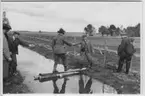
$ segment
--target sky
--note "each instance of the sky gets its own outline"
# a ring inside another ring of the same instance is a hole
[[[140,2],[108,2],[110,3],[104,2],[99,2],[93,3],[95,2],[90,3],[80,2],[76,2],[71,3],[67,2],[37,2],[3,2],[2,5],[2,9],[6,11],[7,12],[7,16],[14,31],[15,30],[20,30],[37,31],[41,30],[43,31],[54,32],[62,28],[67,31],[70,32],[83,32],[85,27],[89,24],[91,24],[97,29],[102,25],[108,26],[111,24],[113,24],[118,27],[122,25],[125,27],[129,26],[133,26],[142,21],[142,3]]]

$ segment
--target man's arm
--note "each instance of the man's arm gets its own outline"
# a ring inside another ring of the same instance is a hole
[[[11,53],[9,50],[8,43],[4,35],[3,38],[3,54],[6,59],[10,61],[11,61],[11,55],[10,57]]]
[[[11,56],[9,55],[11,55],[9,50],[5,48],[3,48],[3,54],[6,59],[10,61],[11,61]]]
[[[63,41],[66,45],[70,46],[74,46],[72,45],[74,44],[70,43],[64,39]]]
[[[26,43],[20,39],[17,40],[19,40],[19,44],[23,46],[24,47],[29,47],[29,44]]]
[[[77,43],[74,43],[73,46],[77,46],[81,44],[81,42]]]
[[[126,40],[123,39],[121,42],[120,47],[118,51],[121,52],[123,51],[126,45]]]
[[[10,25],[9,19],[7,17],[6,19],[8,24]]]
[[[22,40],[18,38],[19,42],[19,44],[23,46],[24,47],[35,47],[35,45],[33,44],[28,44],[23,41]]]

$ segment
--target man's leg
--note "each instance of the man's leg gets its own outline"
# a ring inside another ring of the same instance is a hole
[[[5,82],[9,77],[9,62],[7,60],[3,60],[3,78]]]
[[[86,57],[89,63],[89,68],[92,68],[92,63],[93,65],[92,58],[91,54],[87,53],[86,52]]]
[[[57,72],[57,70],[56,70],[59,59],[58,55],[56,54],[54,54],[54,63],[53,72]]]
[[[10,77],[13,76],[13,68],[12,63],[14,62],[10,62],[9,67],[9,75]]]
[[[66,54],[61,54],[61,59],[64,67],[64,71],[67,71],[67,61]]]
[[[14,73],[18,72],[17,71],[17,61],[16,54],[12,54],[12,66],[11,64],[13,72]]]
[[[122,70],[124,59],[120,57],[119,60],[119,62],[117,72],[120,72]]]
[[[127,58],[126,61],[126,74],[130,73],[129,72],[131,61],[132,56],[131,58],[131,56]]]

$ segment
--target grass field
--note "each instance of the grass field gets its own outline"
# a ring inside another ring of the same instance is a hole
[[[118,57],[116,53],[112,52],[106,52],[107,59],[106,60],[106,67],[103,67],[104,61],[104,55],[101,55],[98,50],[96,50],[94,56],[94,58],[98,61],[94,63],[92,71],[87,73],[86,74],[111,86],[115,88],[118,92],[119,93],[127,93],[129,94],[134,93],[132,94],[140,93],[140,57],[133,56],[133,60],[132,61],[130,75],[124,75],[125,68],[125,66],[123,67],[124,71],[121,73],[115,73],[112,71],[116,70],[116,66],[118,65]],[[30,49],[46,57],[47,58],[52,58],[52,51],[50,51],[50,46],[52,38],[57,34],[55,33],[37,33],[35,32],[31,33],[25,32],[21,32],[21,37],[25,42],[30,43],[36,44],[36,46],[34,49]],[[113,50],[117,50],[117,48],[121,41],[121,39],[117,37],[106,37],[92,36],[94,37],[89,37],[89,39],[95,47],[98,46],[103,48],[104,46],[104,42],[107,41],[107,45],[109,49]],[[72,56],[67,56],[71,59],[68,59],[70,67],[71,66],[77,66],[82,63],[87,65],[89,63],[85,61],[86,60],[81,61],[80,57]],[[79,42],[81,38],[79,37],[82,35],[71,35],[72,33],[71,34],[67,34],[66,39],[71,42]],[[140,38],[135,38],[136,45],[135,46],[137,50],[136,54],[140,54]],[[73,51],[75,49],[76,52],[79,52],[79,48],[77,47],[67,47],[68,52],[69,51]],[[103,52],[105,52],[104,49]],[[124,86],[124,88],[121,87]],[[73,39],[76,38],[75,40]]]
[[[91,36],[93,37],[88,37],[89,41],[90,40],[94,47],[99,47],[103,48],[105,43],[105,41],[107,41],[107,45],[109,49],[116,51],[118,47],[118,46],[121,42],[121,38],[115,37],[110,37],[104,36],[106,37],[98,36]],[[47,32],[42,33],[34,32],[21,32],[21,35],[24,36],[31,36],[29,37],[33,38],[31,37],[38,38],[37,41],[39,43],[41,41],[47,45],[48,44],[49,46],[48,42],[49,41],[44,41],[44,40],[48,40],[50,41],[49,44],[50,43],[53,37],[58,33],[54,32],[50,32],[46,33]],[[82,33],[76,33],[70,32],[70,33],[68,32],[66,36],[68,41],[73,42],[80,42]],[[134,57],[133,56],[132,64],[132,68],[138,71],[140,71],[140,57]],[[137,51],[135,54],[138,54],[140,56],[140,38],[136,37],[135,38],[135,47]],[[116,54],[115,58],[116,56],[116,63],[118,59],[117,55]],[[68,49],[71,50],[73,49],[69,47]],[[31,38],[27,38],[25,39],[29,39]],[[43,40],[39,40],[41,39],[45,39]],[[35,40],[36,42],[36,39]]]

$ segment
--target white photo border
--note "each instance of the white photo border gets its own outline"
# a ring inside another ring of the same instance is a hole
[[[140,43],[141,41],[140,46],[141,46],[140,51],[141,49],[140,56],[141,54],[140,61],[141,64],[140,69],[141,70],[140,73],[141,71],[140,75],[141,79],[140,86],[141,84],[140,88],[140,92],[141,90],[140,94],[137,95],[136,93],[135,96],[143,96],[145,95],[145,91],[142,89],[145,89],[145,75],[144,73],[145,65],[143,64],[144,60],[143,56],[145,52],[143,49],[145,49],[144,42],[142,41],[145,41],[145,39],[142,37],[145,37],[145,32],[144,34],[145,28],[144,24],[145,22],[145,21],[143,17],[145,16],[145,6],[143,6],[144,4],[144,0],[143,1],[141,0],[114,0],[116,1],[112,0],[105,0],[103,1],[102,2],[142,2],[142,15],[141,30],[141,34],[140,41],[141,39]],[[41,96],[39,95],[44,96],[57,96],[56,94],[7,94],[3,94],[3,86],[2,87],[3,83],[2,81],[4,80],[2,78],[3,74],[2,76],[3,70],[2,72],[3,67],[2,64],[3,66],[2,59],[3,61],[2,57],[3,59],[2,55],[2,51],[0,51],[1,52],[0,59],[1,57],[0,61],[1,59],[0,64],[1,62],[0,67],[0,74],[1,72],[0,76],[1,80],[0,78],[0,94],[2,94],[4,95],[2,96],[27,96],[25,95],[30,96],[38,96],[36,95]],[[2,36],[3,36],[2,33],[2,22],[1,22],[0,27],[1,28],[0,31],[0,40],[1,42],[0,45],[1,50],[2,48],[3,41]],[[2,0],[2,2],[25,2],[28,0]],[[118,93],[117,95],[111,94],[96,94],[93,96],[118,96]],[[30,0],[27,2],[51,2],[51,0],[41,0],[43,1],[37,0]],[[1,12],[0,16],[1,18],[2,16],[3,4],[0,3],[1,9],[0,7],[1,11],[0,12]],[[92,2],[94,1],[94,3],[97,2],[101,2],[101,1],[101,0],[90,0],[89,2],[92,1]],[[133,96],[133,94],[129,94],[127,95],[123,94],[120,96]],[[80,0],[80,2],[87,2],[87,0]],[[72,95],[74,94],[70,94],[68,95],[70,96],[74,96],[74,95],[76,96],[76,94]],[[64,94],[61,96],[67,96],[68,94]],[[56,0],[54,1],[54,0],[53,1],[55,2],[54,3],[59,1]],[[2,20],[0,17],[0,21],[3,21]],[[88,96],[87,94],[82,95],[85,96],[85,95]],[[57,95],[60,96],[62,95],[60,94]],[[67,2],[71,2],[73,1],[69,1]],[[78,95],[80,95],[79,93]],[[63,0],[62,1],[63,3]]]

